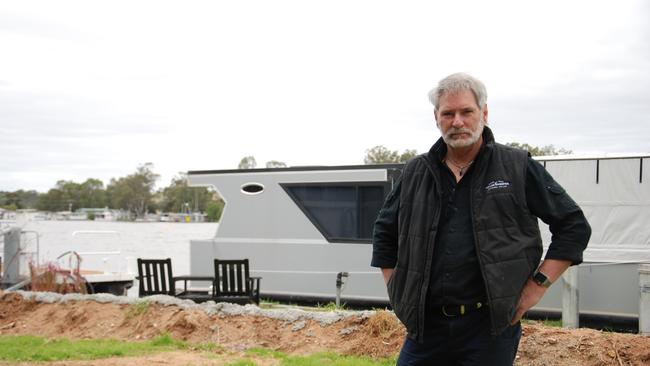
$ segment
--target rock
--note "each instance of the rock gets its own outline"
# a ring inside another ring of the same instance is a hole
[[[292,331],[298,331],[302,329],[306,326],[306,322],[304,321],[299,321],[294,324],[292,328]]]

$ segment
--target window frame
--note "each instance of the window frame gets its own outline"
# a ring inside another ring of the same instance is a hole
[[[372,238],[365,239],[357,238],[347,238],[331,237],[325,229],[303,204],[301,200],[291,191],[291,188],[298,187],[317,187],[321,188],[336,187],[347,187],[354,188],[356,197],[355,203],[355,207],[357,215],[356,225],[356,229],[360,230],[361,220],[359,216],[361,204],[359,197],[359,189],[365,187],[381,187],[383,191],[382,205],[387,195],[389,194],[392,187],[390,182],[374,181],[355,181],[353,182],[316,182],[294,183],[280,183],[280,185],[287,194],[309,220],[317,229],[329,243],[372,244]]]

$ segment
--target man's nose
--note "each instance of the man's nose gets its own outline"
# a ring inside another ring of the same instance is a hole
[[[460,113],[455,113],[454,116],[452,125],[457,128],[462,127],[464,124],[464,122],[462,118]]]

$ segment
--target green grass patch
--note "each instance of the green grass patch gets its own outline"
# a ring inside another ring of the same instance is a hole
[[[560,319],[546,319],[542,321],[543,325],[550,327],[562,327],[562,320]]]
[[[225,364],[224,366],[257,366],[257,365],[254,361],[246,359],[247,360],[241,360],[230,363]]]
[[[168,334],[163,334],[153,339],[143,342],[133,342],[113,340],[71,340],[63,338],[57,339],[47,339],[42,337],[26,336],[0,336],[0,360],[14,362],[76,360],[88,360],[114,357],[131,356],[138,356],[153,353],[176,350],[198,350],[205,351],[208,356],[215,350],[222,350],[220,346],[207,344],[191,345],[174,339]],[[387,366],[396,364],[396,358],[375,360],[365,357],[343,356],[332,353],[320,353],[307,356],[292,356],[281,352],[263,348],[248,349],[245,356],[240,359],[227,364],[226,366],[258,366],[251,358],[264,359],[272,358],[280,361],[280,366]]]
[[[320,311],[330,311],[343,310],[347,310],[347,305],[346,303],[342,303],[337,309],[337,307],[335,302],[330,302],[326,304],[317,304],[316,308],[313,310]]]
[[[287,357],[287,355],[281,352],[269,349],[263,348],[251,348],[246,351],[246,355],[250,356],[265,357],[269,357],[277,359],[282,359]]]
[[[247,350],[246,355],[250,357],[269,358],[269,357],[280,360],[280,366],[391,366],[396,364],[396,357],[384,359],[376,360],[366,357],[344,356],[338,355],[334,353],[319,353],[307,356],[293,356],[287,355],[281,352],[262,348],[254,348]]]
[[[562,327],[562,320],[560,319],[546,319],[536,320],[532,319],[522,318],[521,322],[523,323],[521,324],[540,324],[540,322],[543,326],[552,327]]]
[[[188,348],[184,342],[174,340],[167,334],[163,334],[153,339],[143,342],[130,342],[114,340],[70,340],[65,338],[55,339],[49,339],[41,337],[27,336],[0,336],[0,360],[13,361],[37,361],[80,360],[96,359],[120,356],[130,356],[156,352],[167,351]]]
[[[283,358],[280,364],[282,366],[391,366],[396,364],[396,358],[392,358],[379,360],[375,360],[366,357],[342,356],[332,353],[320,353],[307,356],[294,356]]]

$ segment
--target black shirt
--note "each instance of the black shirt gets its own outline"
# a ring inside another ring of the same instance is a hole
[[[437,235],[434,246],[431,276],[428,292],[428,305],[467,304],[479,302],[485,303],[486,298],[484,282],[481,273],[475,248],[470,206],[470,184],[474,170],[472,164],[458,183],[452,171],[445,165],[440,155],[435,163],[440,165],[442,190],[443,194]]]

